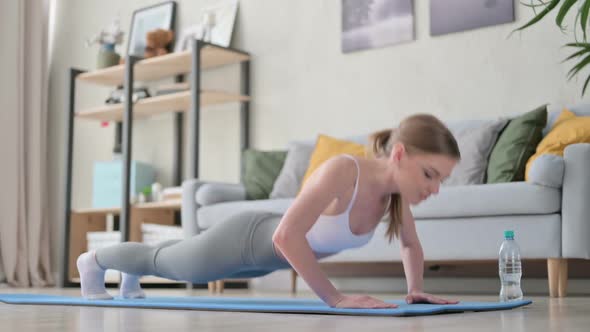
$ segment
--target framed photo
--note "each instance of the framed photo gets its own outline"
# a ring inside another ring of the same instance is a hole
[[[182,29],[175,40],[174,52],[179,52],[191,49],[191,39],[202,39],[203,33],[203,26],[199,24]]]
[[[174,0],[161,3],[134,11],[131,23],[127,47],[127,54],[140,57],[143,57],[146,45],[146,33],[156,29],[175,30],[175,24],[176,4]],[[174,43],[170,43],[168,51],[171,51],[170,47]]]
[[[218,2],[214,5],[206,7],[201,10],[201,20],[196,24],[188,27],[181,30],[175,41],[174,52],[178,52],[190,50],[192,39],[202,40],[219,46],[230,47],[233,30],[238,8],[238,0],[226,0]]]
[[[346,53],[356,51],[370,49],[411,41],[415,39],[414,19],[414,0],[342,0],[342,21],[341,42],[342,52]]]
[[[208,13],[213,15],[215,23],[210,32],[209,41],[214,44],[226,47],[230,46],[232,34],[237,13],[238,7],[238,0],[226,0],[217,2],[217,4],[204,8],[204,13]],[[206,19],[203,19],[203,24],[206,24]]]
[[[430,0],[430,30],[432,36],[436,36],[451,33],[507,23],[515,21],[514,0]]]

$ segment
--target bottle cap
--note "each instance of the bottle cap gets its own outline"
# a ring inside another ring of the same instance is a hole
[[[514,238],[514,231],[510,230],[506,230],[505,232],[504,230],[504,237],[507,238]]]

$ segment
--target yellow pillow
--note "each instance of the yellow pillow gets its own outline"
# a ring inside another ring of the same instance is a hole
[[[302,182],[301,187],[302,188],[307,180],[311,175],[322,163],[335,156],[342,154],[347,154],[364,157],[366,156],[366,149],[364,145],[353,142],[338,139],[324,135],[319,135],[314,150],[311,155],[309,165]]]
[[[556,120],[548,134],[544,137],[537,147],[536,153],[527,160],[525,179],[529,180],[529,170],[534,160],[539,156],[543,154],[552,154],[562,156],[566,147],[571,144],[580,143],[590,143],[590,117],[579,117],[574,113],[566,109],[564,109]]]
[[[564,108],[552,126],[551,130],[555,129],[557,126],[564,122],[568,120],[570,120],[576,117],[576,114],[569,110]]]

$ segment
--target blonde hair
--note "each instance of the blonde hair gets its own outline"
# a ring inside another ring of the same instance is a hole
[[[382,130],[374,133],[370,137],[373,153],[375,157],[385,157],[390,155],[393,147],[397,143],[402,143],[408,153],[424,153],[441,154],[459,160],[460,154],[456,140],[448,128],[438,119],[434,116],[427,114],[417,114],[406,118],[399,124],[398,128]],[[402,221],[402,204],[400,194],[396,193],[391,195],[391,199],[389,208],[390,222],[386,234],[391,242],[394,236],[398,239]]]

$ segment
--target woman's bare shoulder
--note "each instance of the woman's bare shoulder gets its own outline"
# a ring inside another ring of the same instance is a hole
[[[303,188],[309,187],[318,189],[318,187],[325,189],[327,186],[334,189],[338,192],[346,188],[351,184],[354,185],[354,181],[356,178],[357,172],[357,168],[354,161],[343,155],[337,155],[327,160],[323,163],[314,171],[305,184]]]

